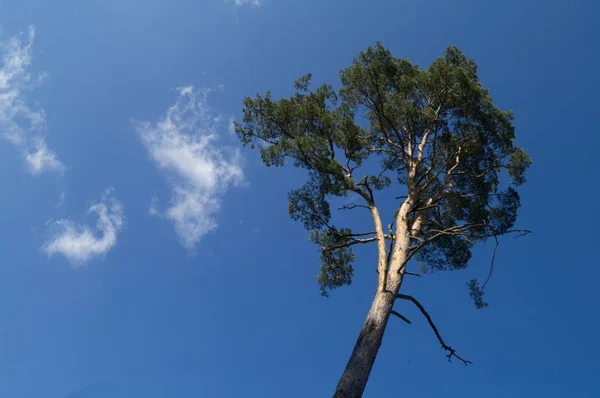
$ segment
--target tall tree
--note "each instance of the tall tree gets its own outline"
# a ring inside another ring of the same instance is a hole
[[[263,161],[266,166],[283,166],[289,158],[296,167],[308,169],[308,181],[298,189],[290,192],[288,209],[291,218],[302,222],[314,242],[320,246],[322,263],[317,280],[325,297],[334,288],[350,284],[353,276],[354,245],[376,243],[378,280],[374,300],[335,393],[335,397],[361,397],[378,351],[390,314],[410,322],[392,308],[396,300],[407,300],[415,304],[426,318],[450,359],[457,358],[467,364],[442,338],[437,328],[421,303],[412,296],[399,293],[410,259],[418,260],[422,271],[463,269],[467,266],[473,246],[478,242],[515,232],[529,232],[513,229],[520,203],[517,187],[525,182],[524,174],[531,162],[525,151],[514,145],[515,132],[512,113],[498,109],[478,78],[476,63],[455,47],[450,47],[424,71],[405,59],[395,58],[379,43],[358,54],[351,65],[340,72],[341,88],[335,91],[329,84],[310,90],[311,74],[296,80],[294,95],[274,101],[270,93],[244,99],[244,117],[234,126],[243,145],[258,146]],[[372,231],[358,232],[332,225],[331,197],[342,197],[356,194],[361,202],[343,206],[343,210],[364,209],[369,211],[373,224]],[[388,226],[382,219],[376,199],[386,188],[398,204]],[[475,280],[468,283],[476,306],[484,307],[483,290]],[[376,169],[365,160],[376,155],[380,160]],[[401,186],[405,195],[397,197]]]

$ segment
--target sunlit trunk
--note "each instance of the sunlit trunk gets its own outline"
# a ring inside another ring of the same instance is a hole
[[[386,282],[384,290],[380,285],[346,367],[333,396],[339,398],[344,397],[357,398],[362,396],[382,341],[389,317],[393,308],[396,295],[400,288],[405,272],[404,266],[407,260],[407,248],[409,247],[410,237],[407,214],[412,204],[412,199],[407,199],[400,209],[397,219],[396,239],[391,264],[389,264],[389,271],[385,273],[384,278]]]

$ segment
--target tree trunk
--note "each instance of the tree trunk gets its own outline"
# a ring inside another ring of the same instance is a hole
[[[407,260],[407,251],[410,245],[410,230],[407,215],[414,202],[414,195],[412,193],[400,207],[396,220],[396,239],[392,253],[391,261],[386,272],[384,267],[383,278],[379,269],[380,275],[377,292],[347,365],[335,391],[334,398],[361,398],[363,393],[378,352],[396,297],[401,285],[406,271],[404,267]],[[373,217],[377,226],[382,224],[378,220],[378,213],[374,213]],[[419,228],[420,222],[412,226]],[[385,258],[385,246],[382,253]],[[381,257],[382,251],[380,247],[379,252]]]
[[[395,294],[390,291],[385,292],[378,292],[374,300],[353,350],[344,372],[335,391],[334,398],[361,398],[365,388],[373,365],[379,349],[394,302]]]

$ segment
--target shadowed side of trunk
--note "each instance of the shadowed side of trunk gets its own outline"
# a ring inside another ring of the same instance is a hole
[[[395,295],[390,292],[380,292],[376,296],[371,307],[344,372],[339,382],[335,392],[334,397],[338,398],[347,397],[361,397],[366,386],[369,376],[382,341],[384,333],[393,305]]]

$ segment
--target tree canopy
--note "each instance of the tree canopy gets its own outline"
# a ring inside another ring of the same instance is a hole
[[[411,203],[407,213],[410,231],[407,261],[416,258],[424,271],[466,268],[474,243],[512,232],[520,202],[517,188],[526,181],[525,172],[531,162],[526,152],[514,144],[515,136],[512,112],[502,110],[494,105],[488,89],[483,87],[478,76],[476,63],[455,47],[450,47],[425,70],[407,60],[393,57],[391,52],[378,43],[359,54],[350,66],[340,72],[341,86],[337,91],[327,84],[311,90],[311,74],[295,81],[295,92],[291,97],[274,100],[269,92],[244,99],[244,116],[234,127],[244,145],[258,146],[264,165],[280,167],[290,160],[294,166],[308,170],[308,182],[289,193],[289,214],[311,232],[311,239],[320,246],[322,265],[317,280],[324,296],[332,289],[352,283],[353,245],[376,241],[379,246],[379,271],[386,272],[395,238],[392,225],[386,230],[377,224],[374,232],[355,233],[350,229],[333,225],[330,199],[355,193],[363,199],[362,204],[354,204],[346,208],[364,207],[377,212],[376,197],[382,190],[395,188],[394,180],[405,186]],[[478,307],[486,306],[478,282],[470,281],[471,295]],[[366,160],[373,156],[379,157],[378,170],[364,167]],[[380,217],[378,212],[374,218],[376,225]],[[390,250],[386,250],[386,241],[390,241]]]

